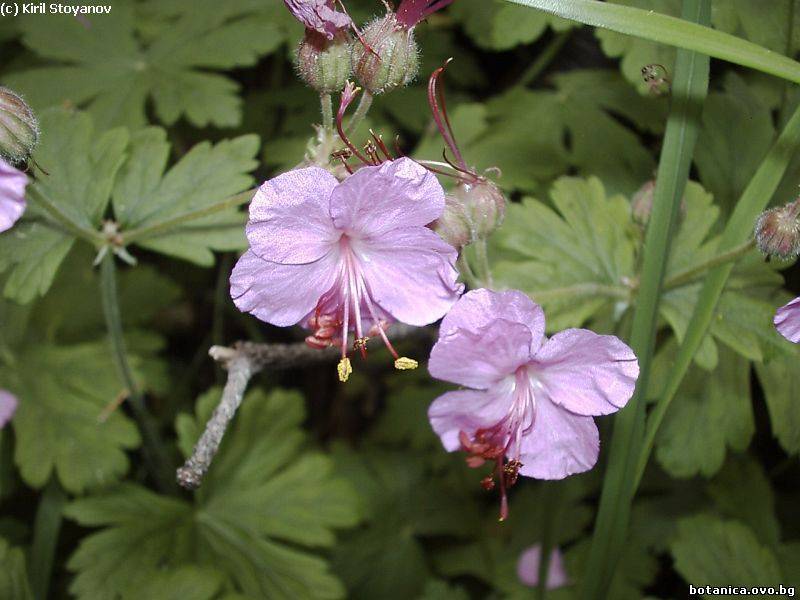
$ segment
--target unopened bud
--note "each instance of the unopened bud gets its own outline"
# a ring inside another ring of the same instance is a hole
[[[653,208],[655,185],[655,180],[649,180],[637,190],[631,200],[631,213],[633,221],[638,224],[644,226],[648,224]],[[685,197],[681,200],[679,216],[681,219],[686,216],[687,208]]]
[[[800,223],[798,223],[798,214],[800,214],[800,198],[787,205],[770,209],[762,213],[756,222],[755,231],[755,238],[759,250],[768,257],[774,257],[784,260],[795,258],[800,254]]]
[[[362,33],[362,43],[354,45],[352,55],[353,71],[360,85],[372,94],[379,94],[406,85],[412,81],[418,72],[419,64],[418,48],[412,28],[408,28],[398,23],[393,12],[368,24]]]
[[[434,222],[432,228],[441,238],[457,249],[461,249],[472,241],[472,227],[469,218],[463,205],[458,199],[448,194],[445,198],[445,207],[442,216]]]
[[[34,150],[39,138],[39,127],[35,114],[19,95],[5,87],[0,87],[0,157],[13,164],[17,165],[26,164]]]
[[[335,93],[342,90],[351,74],[351,45],[352,39],[349,33],[344,30],[338,32],[332,40],[317,31],[307,29],[304,37],[298,47],[296,55],[296,65],[299,76],[311,88],[320,93]]]
[[[454,196],[463,206],[468,219],[471,224],[474,237],[478,239],[486,238],[500,226],[504,219],[506,208],[506,200],[503,194],[495,184],[486,179],[481,179],[471,183],[459,183],[454,190]]]

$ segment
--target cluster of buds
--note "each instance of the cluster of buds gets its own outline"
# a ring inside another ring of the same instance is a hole
[[[39,139],[39,128],[37,118],[31,109],[18,94],[5,87],[0,87],[0,158],[15,166],[27,165]]]
[[[784,206],[772,208],[762,213],[757,220],[754,231],[757,246],[762,253],[769,258],[777,258],[783,260],[795,259],[800,253],[800,223],[797,218],[800,214],[800,197],[794,201]]]

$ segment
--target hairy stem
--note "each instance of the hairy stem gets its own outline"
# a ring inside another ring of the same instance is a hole
[[[34,203],[40,205],[53,220],[55,222],[77,237],[83,239],[98,248],[106,244],[106,240],[101,233],[77,222],[63,211],[53,202],[49,199],[34,185],[28,187],[26,197]]]
[[[135,379],[128,357],[123,331],[118,298],[115,260],[113,254],[107,252],[101,264],[101,300],[113,356],[119,375],[128,394],[128,402],[139,426],[144,444],[143,450],[145,462],[149,471],[162,491],[169,491],[174,488],[169,472],[169,456],[161,441],[155,422],[145,406],[144,401]]]
[[[331,137],[335,134],[334,123],[334,117],[331,93],[322,93],[320,96],[322,119],[322,125],[326,133],[326,137]]]
[[[720,265],[735,261],[749,253],[755,246],[755,239],[750,239],[742,244],[711,258],[704,262],[676,274],[665,280],[663,289],[667,290],[683,286],[694,282],[702,275],[709,270]]]
[[[494,282],[488,255],[488,247],[485,239],[481,238],[474,243],[476,255],[478,260],[481,273],[481,277],[483,284],[490,288],[490,289],[494,287]]]

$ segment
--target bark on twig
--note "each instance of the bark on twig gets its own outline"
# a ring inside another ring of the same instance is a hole
[[[260,371],[267,369],[277,370],[335,361],[340,355],[340,349],[331,347],[323,350],[311,348],[302,342],[289,344],[262,344],[250,342],[239,342],[230,347],[212,346],[208,354],[228,371],[228,378],[219,403],[206,425],[205,430],[196,444],[191,456],[176,473],[176,479],[181,486],[187,489],[195,489],[199,487],[219,447],[225,432],[241,403],[251,378]],[[407,338],[413,330],[425,335],[431,333],[424,329],[398,325],[393,328],[393,339]]]

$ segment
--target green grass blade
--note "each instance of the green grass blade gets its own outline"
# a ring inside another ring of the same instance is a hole
[[[798,107],[743,193],[722,235],[718,251],[722,253],[732,249],[746,241],[752,234],[756,218],[765,209],[776,190],[792,157],[800,145],[800,107]],[[708,272],[684,338],[663,394],[659,399],[648,420],[644,443],[640,452],[635,483],[637,487],[649,459],[657,432],[669,406],[677,391],[711,323],[719,299],[735,264],[731,262],[717,267]]]
[[[698,134],[703,103],[707,94],[709,73],[709,56],[681,49],[677,54],[672,92],[672,105],[667,123],[654,194],[653,209],[645,240],[640,290],[635,309],[630,343],[639,360],[640,372],[636,393],[628,405],[615,419],[610,452],[591,549],[580,596],[585,599],[605,598],[625,538],[633,493],[632,482],[643,437],[645,417],[644,391],[647,387],[654,350],[660,300],[670,247],[690,169],[695,145]],[[710,22],[710,0],[683,0],[683,18],[702,23]]]
[[[52,569],[62,522],[62,512],[67,500],[67,496],[55,478],[52,478],[43,491],[36,514],[34,524],[34,533],[30,556],[30,565],[29,574],[33,595],[36,600],[43,600],[49,597],[49,589],[52,576]]]
[[[505,0],[513,3],[541,10],[574,21],[701,53],[783,78],[800,84],[800,63],[785,56],[743,39],[705,26],[651,11],[593,0]]]

